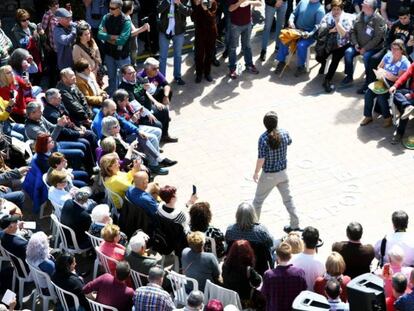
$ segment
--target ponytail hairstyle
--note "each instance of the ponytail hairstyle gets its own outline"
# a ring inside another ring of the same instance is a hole
[[[266,127],[268,134],[268,143],[270,148],[273,149],[277,149],[281,143],[281,139],[280,134],[277,128],[278,122],[278,117],[276,112],[272,111],[269,112],[265,114],[263,121],[265,127]]]

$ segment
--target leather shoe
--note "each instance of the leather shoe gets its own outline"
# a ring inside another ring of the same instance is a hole
[[[167,175],[169,173],[168,169],[163,168],[159,165],[157,166],[149,166],[150,172],[155,175]]]
[[[216,58],[215,58],[212,63],[215,67],[219,67],[220,65],[220,61]]]
[[[392,118],[393,117],[389,117],[384,119],[383,127],[386,128],[391,127],[393,125]]]
[[[197,75],[195,81],[195,83],[200,83],[202,80],[202,76],[201,75]]]
[[[162,136],[161,141],[161,142],[166,143],[174,143],[178,142],[178,138],[169,136],[169,135],[165,136]]]
[[[177,161],[168,159],[169,158],[164,158],[160,163],[159,161],[159,165],[163,167],[169,167],[174,165],[178,163]]]
[[[301,232],[304,230],[299,228],[300,227],[295,228],[291,228],[291,226],[290,225],[286,225],[285,227],[284,225],[283,231],[288,234],[293,231],[297,231]]]
[[[212,75],[205,75],[205,79],[209,82],[212,82],[213,80],[214,79],[210,76]]]
[[[373,121],[372,117],[366,117],[360,122],[360,126],[365,126],[371,122]]]

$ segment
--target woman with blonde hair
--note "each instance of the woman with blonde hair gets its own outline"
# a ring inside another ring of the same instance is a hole
[[[129,186],[131,186],[133,181],[133,177],[135,173],[141,170],[141,159],[137,159],[133,161],[133,167],[128,173],[120,171],[119,157],[116,153],[112,153],[103,156],[100,161],[101,176],[103,179],[104,186],[113,192],[119,195],[122,199],[125,198],[125,194]],[[120,202],[119,202],[118,198],[114,197],[114,203],[116,208],[119,209],[122,207]]]
[[[4,66],[0,67],[0,97],[4,100],[9,101],[14,99],[14,104],[9,107],[8,111],[11,117],[15,122],[23,124],[25,120],[26,106],[28,103],[35,100],[32,96],[32,88],[30,83],[28,83],[18,76],[13,72],[13,68],[9,65]],[[23,131],[24,133],[24,126]]]
[[[347,285],[351,279],[349,276],[343,275],[346,266],[343,257],[337,252],[332,252],[328,257],[325,264],[326,270],[326,274],[322,277],[318,277],[315,281],[314,287],[314,291],[319,294],[326,296],[325,289],[326,284],[329,279],[334,278],[338,280],[340,284],[341,288],[341,292],[340,297],[341,301],[347,302],[348,298],[347,293]]]
[[[304,248],[304,245],[301,237],[299,233],[297,232],[290,232],[283,240],[283,241],[291,246],[291,254],[293,255],[298,254],[302,252]]]
[[[125,254],[125,247],[119,243],[121,236],[121,232],[119,226],[112,224],[106,224],[104,228],[101,231],[101,236],[105,241],[99,246],[99,250],[105,255],[114,259],[120,261],[124,260]],[[113,262],[109,262],[109,266],[112,275],[115,275],[116,266]]]

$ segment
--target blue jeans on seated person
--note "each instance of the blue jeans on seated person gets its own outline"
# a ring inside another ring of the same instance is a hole
[[[389,106],[388,100],[389,98],[389,93],[382,94],[378,95],[373,92],[372,92],[369,88],[365,94],[364,107],[364,116],[367,117],[372,117],[372,111],[374,106],[374,102],[375,98],[377,99],[376,104],[376,106],[380,108],[375,110],[380,111],[383,118],[388,118],[391,116]]]
[[[159,128],[151,126],[140,125],[139,130],[143,132],[148,138],[144,139],[137,133],[130,135],[126,138],[126,142],[131,143],[133,140],[138,139],[138,149],[146,155],[150,166],[158,166],[158,160],[156,160],[160,157],[159,148],[159,142],[161,138],[162,131]]]
[[[4,121],[3,124],[3,133],[7,135],[15,138],[21,140],[19,141],[24,141],[26,140],[24,124],[16,123],[12,123],[8,121]]]
[[[88,173],[84,171],[79,171],[75,170],[71,172],[74,177],[73,181],[72,181],[74,186],[78,188],[83,188],[81,187],[87,186],[90,179],[90,177]]]
[[[306,61],[307,55],[308,47],[312,45],[315,41],[313,38],[309,38],[305,39],[303,38],[298,40],[297,44],[297,48],[296,52],[297,56],[297,66],[304,66]],[[286,57],[289,53],[289,46],[286,45],[281,42],[279,46],[279,49],[276,58],[279,62],[285,62],[286,58]]]
[[[411,90],[405,89],[399,89],[394,95],[394,103],[402,116],[407,106],[414,105],[414,99],[406,99],[405,94],[411,93]],[[404,135],[409,119],[410,118],[405,118],[407,119],[400,119],[399,122],[397,129],[397,133],[402,137]]]
[[[4,191],[0,191],[0,198],[3,198],[15,204],[21,209],[23,208],[24,200],[25,200],[25,196],[24,192],[20,191],[12,191],[12,189],[8,188],[7,187],[7,191],[3,192]]]
[[[252,23],[247,24],[242,26],[231,24],[230,45],[229,54],[229,69],[232,70],[236,69],[237,57],[236,51],[239,43],[239,38],[241,38],[242,49],[246,67],[253,65],[252,53],[251,48],[251,39]]]
[[[345,64],[345,74],[348,76],[353,77],[354,70],[353,61],[354,57],[358,55],[360,55],[358,51],[357,52],[354,46],[350,46],[349,48],[345,50],[344,58]],[[370,50],[366,51],[363,55],[363,60],[365,71],[366,72],[373,69],[369,67],[369,62],[372,56],[378,52],[380,51],[376,49],[377,50]],[[366,88],[368,83],[365,83]]]

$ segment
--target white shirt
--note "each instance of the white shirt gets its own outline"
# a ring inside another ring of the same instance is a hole
[[[320,257],[320,256],[316,254],[312,255],[301,253],[295,256],[295,257],[291,259],[289,263],[295,266],[304,270],[308,290],[313,291],[314,289],[314,284],[317,277],[324,275],[325,271],[325,265],[324,261]]]
[[[404,257],[403,266],[410,266],[414,264],[414,234],[407,232],[395,232],[386,235],[387,242],[386,243],[386,247],[385,254],[387,254],[389,250],[391,250],[394,245],[397,245],[403,249],[404,253]],[[380,251],[382,239],[380,239],[375,245],[374,250],[375,248],[375,255],[378,260],[380,257]],[[383,258],[385,263],[389,262],[387,255]]]

